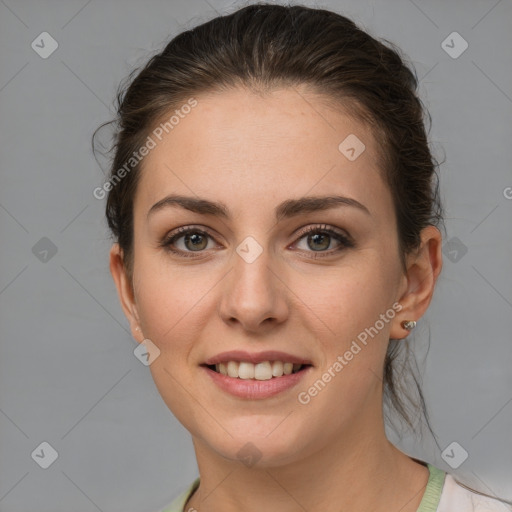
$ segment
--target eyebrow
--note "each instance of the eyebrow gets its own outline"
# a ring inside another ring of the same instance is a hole
[[[296,199],[289,199],[279,204],[275,209],[275,218],[277,222],[289,218],[302,214],[326,210],[342,206],[347,206],[356,208],[371,216],[367,207],[353,198],[335,195],[331,196],[308,196]],[[202,198],[179,195],[168,195],[153,205],[148,212],[147,216],[148,218],[158,211],[171,207],[179,207],[203,215],[213,215],[228,220],[230,219],[230,215],[229,210],[226,205],[221,202],[215,202]]]

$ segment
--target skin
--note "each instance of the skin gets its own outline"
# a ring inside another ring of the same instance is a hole
[[[127,274],[121,249],[114,243],[110,253],[110,269],[135,340],[151,339],[161,353],[149,367],[156,385],[167,406],[192,435],[201,481],[200,486],[185,507],[203,511],[317,510],[386,511],[414,512],[418,508],[428,479],[428,469],[393,446],[385,436],[382,412],[382,369],[389,338],[404,339],[409,333],[399,325],[404,320],[419,320],[428,308],[442,264],[441,233],[431,225],[421,232],[421,248],[407,257],[407,273],[400,266],[396,221],[390,192],[381,176],[377,143],[368,127],[328,105],[321,97],[305,89],[283,88],[262,96],[241,89],[197,95],[198,104],[145,158],[134,204],[134,254],[133,283]],[[312,360],[313,368],[306,380],[293,389],[264,400],[237,399],[217,388],[199,365],[217,353],[234,349],[250,351],[280,350]],[[357,335],[373,324],[398,301],[403,309],[306,405],[298,403],[297,394],[308,389],[348,348]],[[353,198],[367,207],[369,214],[348,205],[304,214],[276,222],[273,208],[286,199],[337,194]],[[171,193],[223,202],[232,214],[229,220],[176,207],[165,208],[147,218],[150,206]],[[174,246],[193,255],[189,258],[166,252],[158,243],[177,228],[190,225],[211,229],[212,237],[199,253],[181,237]],[[324,224],[349,234],[357,245],[344,248],[335,238],[327,239],[329,256],[314,258],[323,245],[297,234],[301,227]],[[337,147],[350,134],[355,134],[367,147],[355,161],[349,161]],[[249,235],[264,249],[255,262],[247,263],[234,249]],[[242,463],[236,453],[250,441],[262,457],[251,468]]]

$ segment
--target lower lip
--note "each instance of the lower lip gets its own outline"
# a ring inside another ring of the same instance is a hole
[[[224,391],[236,397],[253,400],[269,398],[292,388],[298,384],[310,370],[313,367],[309,366],[299,372],[279,377],[274,377],[268,380],[262,380],[233,378],[219,373],[204,366],[200,367],[206,371],[215,384]]]

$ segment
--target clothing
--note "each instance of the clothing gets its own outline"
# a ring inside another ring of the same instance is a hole
[[[417,512],[512,512],[512,506],[504,503],[498,500],[472,491],[464,487],[456,481],[453,476],[438,468],[428,463],[424,463],[429,468],[429,479]],[[199,478],[197,478],[186,491],[179,495],[168,507],[158,512],[189,512],[184,510],[184,506],[188,499],[199,486]]]

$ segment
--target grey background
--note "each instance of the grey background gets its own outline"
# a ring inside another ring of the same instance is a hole
[[[180,31],[245,4],[214,0],[148,1],[28,1],[0,0],[0,227],[0,308],[1,336],[0,383],[0,511],[155,511],[167,504],[195,478],[197,470],[189,434],[170,413],[153,384],[150,372],[132,353],[137,344],[131,337],[108,270],[109,235],[103,216],[104,202],[94,198],[91,191],[105,180],[90,150],[90,137],[95,128],[112,117],[114,93],[120,80]],[[422,443],[409,437],[399,442],[403,450],[462,477],[481,491],[512,499],[512,343],[510,327],[512,308],[512,199],[512,135],[512,1],[332,1],[320,4],[353,18],[375,36],[392,40],[410,57],[421,79],[421,94],[433,117],[432,146],[439,160],[447,155],[440,174],[448,226],[444,266],[432,305],[412,338],[421,360],[425,360],[424,388],[435,429],[443,449],[456,440],[470,455],[457,471],[450,468],[428,436]],[[51,56],[43,60],[30,45],[42,31],[48,31],[60,46]],[[58,459],[47,469],[42,469],[30,455],[45,440],[58,452]],[[440,44],[455,30],[470,44],[458,58],[451,58]],[[43,237],[50,239],[58,252],[42,253],[51,246]],[[430,335],[431,343],[427,358],[425,346]]]

